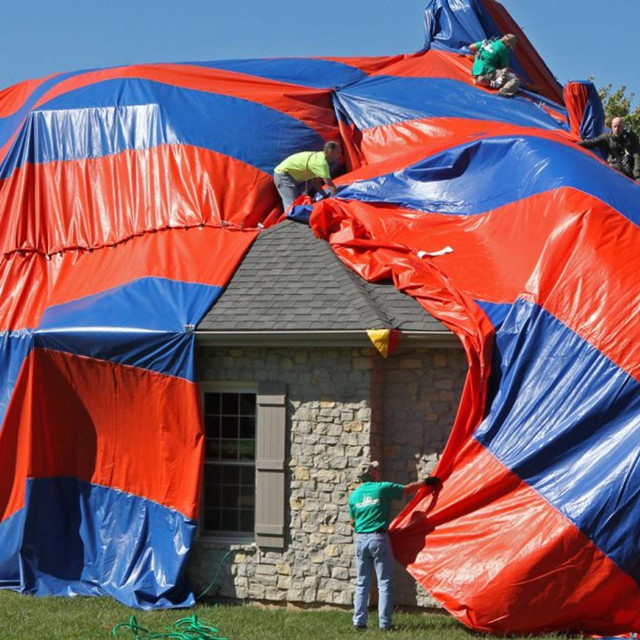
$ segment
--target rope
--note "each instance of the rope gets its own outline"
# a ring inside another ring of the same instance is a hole
[[[189,617],[181,618],[161,632],[153,632],[139,625],[134,615],[130,617],[129,622],[121,623],[114,626],[112,630],[112,637],[116,637],[120,629],[128,629],[132,632],[134,640],[228,640],[218,635],[218,629],[199,622],[195,614]],[[219,561],[212,581],[195,600],[199,600],[206,595],[216,582],[221,568],[224,562],[235,550],[229,548]]]
[[[207,624],[199,622],[196,615],[194,615],[180,619],[168,627],[162,632],[153,632],[139,625],[133,614],[128,622],[115,625],[112,630],[112,637],[116,637],[120,629],[129,629],[132,633],[135,640],[228,640],[219,635],[219,630]]]

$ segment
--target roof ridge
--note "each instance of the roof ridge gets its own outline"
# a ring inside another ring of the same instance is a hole
[[[373,312],[375,316],[379,317],[381,321],[381,326],[371,327],[376,329],[383,328],[393,328],[391,320],[381,305],[377,295],[375,295],[374,290],[366,279],[341,261],[331,247],[332,253],[344,266],[349,279],[351,281],[359,295]]]

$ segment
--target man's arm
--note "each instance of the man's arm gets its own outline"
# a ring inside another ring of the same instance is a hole
[[[610,135],[606,133],[593,138],[579,141],[578,145],[584,148],[591,148],[599,146],[603,146],[608,147],[608,135]]]
[[[632,156],[633,160],[632,175],[635,180],[640,183],[640,142],[638,136],[632,131],[629,132],[630,136],[631,146],[630,152]]]
[[[335,195],[337,191],[337,187],[330,178],[321,178],[317,177],[312,179],[310,183],[317,193],[318,193],[324,198]],[[323,187],[326,183],[329,193],[326,192]]]
[[[440,489],[442,485],[440,479],[435,476],[428,476],[427,478],[420,480],[416,482],[404,485],[403,490],[403,495],[410,495],[416,493],[420,489],[424,487],[431,488],[434,492]]]
[[[636,181],[640,183],[640,150],[636,150],[633,154],[633,167],[632,171],[633,177]]]

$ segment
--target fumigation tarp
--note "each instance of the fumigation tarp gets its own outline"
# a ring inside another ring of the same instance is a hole
[[[63,74],[20,84],[0,92],[0,324],[0,586],[40,595],[108,594],[130,605],[146,608],[190,605],[194,600],[184,574],[198,514],[203,435],[194,362],[194,328],[221,293],[256,236],[283,216],[270,173],[286,155],[341,139],[347,166],[337,197],[314,204],[309,223],[345,263],[369,280],[389,278],[459,335],[470,366],[456,422],[436,472],[445,482],[437,497],[419,495],[392,524],[395,557],[450,611],[473,629],[512,632],[567,628],[612,632],[640,626],[638,518],[640,412],[638,338],[638,186],[575,144],[580,134],[599,132],[602,122],[589,85],[575,85],[565,93],[503,8],[492,0],[433,0],[426,9],[427,42],[421,53],[383,58],[272,59],[136,66]],[[473,84],[466,44],[509,31],[520,35],[514,64],[529,86],[511,101]],[[429,257],[447,245],[454,251]]]

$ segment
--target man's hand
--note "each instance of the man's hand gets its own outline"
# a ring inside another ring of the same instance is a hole
[[[426,478],[425,478],[423,482],[426,487],[430,487],[434,489],[434,490],[438,490],[442,487],[442,483],[440,479],[438,477],[434,476],[430,476]]]

